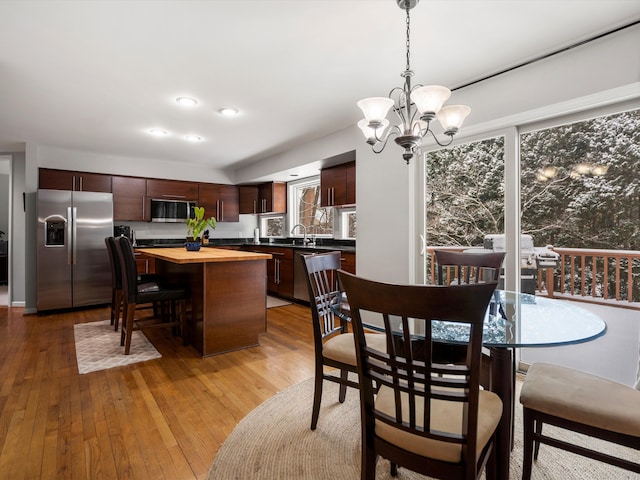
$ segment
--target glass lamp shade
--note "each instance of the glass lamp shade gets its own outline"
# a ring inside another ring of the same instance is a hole
[[[389,110],[393,104],[393,100],[387,97],[370,97],[357,102],[358,107],[362,110],[366,120],[369,122],[382,122],[385,118]]]
[[[451,95],[451,91],[446,87],[435,85],[427,85],[415,89],[411,94],[411,99],[422,114],[427,113],[438,113],[445,101],[447,101]]]
[[[438,112],[437,117],[445,132],[455,132],[460,128],[466,117],[471,113],[471,108],[465,105],[451,105],[443,108]]]
[[[369,122],[365,119],[361,119],[357,125],[361,130],[367,140],[371,140],[377,142],[382,140],[385,130],[389,124],[389,120],[383,119],[380,126],[376,128],[369,127]]]

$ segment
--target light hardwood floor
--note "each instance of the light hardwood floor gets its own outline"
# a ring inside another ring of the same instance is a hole
[[[268,331],[261,336],[259,347],[202,359],[191,347],[183,347],[180,340],[163,331],[150,332],[149,337],[163,358],[125,367],[79,375],[74,350],[73,324],[108,319],[108,310],[103,308],[41,316],[23,316],[22,309],[0,307],[0,477],[14,480],[47,478],[64,479],[203,479],[219,447],[240,420],[258,405],[278,392],[313,375],[313,348],[310,309],[297,305],[268,309]]]

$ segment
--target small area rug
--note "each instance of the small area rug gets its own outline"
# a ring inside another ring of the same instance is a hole
[[[75,324],[74,330],[76,354],[79,373],[82,374],[131,364],[162,357],[161,355],[144,335],[141,331],[132,331],[131,355],[124,355],[124,347],[120,347],[120,331],[115,332],[109,320],[95,322]]]
[[[277,394],[248,414],[236,427],[221,447],[208,473],[208,480],[267,480],[280,479],[303,480],[356,480],[360,478],[360,435],[359,398],[356,390],[348,389],[345,404],[337,403],[337,384],[325,382],[319,422],[316,431],[310,431],[310,421],[314,382],[310,379]],[[616,480],[639,479],[636,474],[541,444],[538,461],[533,466],[532,480]],[[510,479],[520,479],[522,471],[522,426],[521,409],[517,402],[515,444],[511,459]],[[588,439],[577,442],[607,452],[624,452],[627,458],[637,458],[637,451],[627,449]],[[376,480],[391,480],[388,461],[379,458]],[[400,467],[397,480],[415,480],[428,478]],[[576,439],[577,434],[562,433],[561,437]],[[545,431],[558,432],[552,427],[545,425]]]
[[[293,302],[288,301],[275,297],[271,296],[267,296],[267,308],[271,308],[289,305]]]

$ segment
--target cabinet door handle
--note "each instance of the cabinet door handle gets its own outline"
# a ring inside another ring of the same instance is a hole
[[[220,221],[224,221],[224,201],[222,200],[219,201],[220,205],[220,211],[219,213],[220,217]]]
[[[83,178],[81,175],[79,178],[79,191],[83,191]]]

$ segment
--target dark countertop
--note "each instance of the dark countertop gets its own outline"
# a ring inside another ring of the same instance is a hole
[[[269,239],[265,239],[258,244],[254,243],[252,239],[210,239],[208,247],[231,246],[237,246],[250,247],[254,246],[288,248],[299,250],[334,251],[355,252],[355,241],[351,240],[317,239],[316,245],[302,245],[302,239],[283,239],[277,241],[269,242]],[[140,248],[172,248],[184,246],[184,239],[138,239],[135,247]]]

